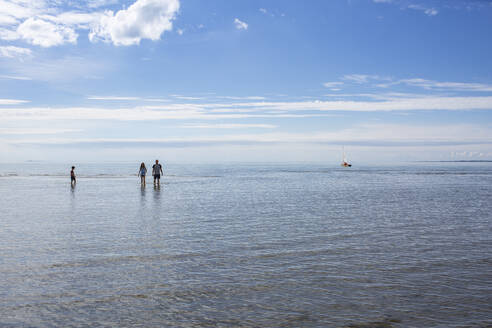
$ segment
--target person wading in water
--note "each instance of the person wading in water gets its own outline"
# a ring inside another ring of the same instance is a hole
[[[139,175],[141,179],[141,183],[144,187],[146,183],[146,179],[145,181],[147,171],[146,167],[144,163],[145,162],[142,162],[139,169],[138,175]]]
[[[76,176],[74,170],[75,170],[75,166],[72,166],[70,173],[71,177],[71,185],[73,188],[76,184]]]
[[[162,167],[158,160],[156,160],[155,163],[152,168],[153,168],[152,172],[154,177],[154,185],[157,183],[160,187],[160,178],[161,174],[163,175]]]

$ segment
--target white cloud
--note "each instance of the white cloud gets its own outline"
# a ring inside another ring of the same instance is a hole
[[[331,88],[338,87],[344,84],[343,82],[327,82],[323,83],[323,86],[327,88]]]
[[[438,10],[437,10],[434,8],[425,7],[425,6],[417,4],[411,4],[407,6],[410,9],[422,11],[427,15],[430,16],[434,16],[438,14]]]
[[[357,74],[349,74],[351,75],[346,75],[342,77],[344,78],[342,79],[361,84],[366,83],[367,83],[371,80],[377,80],[381,78],[377,75],[373,75]]]
[[[0,28],[0,39],[8,41],[11,41],[19,39],[19,36],[17,32],[15,31],[3,28]]]
[[[272,129],[277,127],[276,125],[268,124],[186,124],[180,127],[187,128],[209,129],[236,129],[251,128],[255,128]]]
[[[90,100],[108,100],[123,101],[134,100],[138,100],[142,98],[137,97],[131,97],[113,96],[90,96],[86,98]]]
[[[383,87],[389,87],[395,85],[402,84],[411,86],[418,87],[429,90],[446,90],[467,91],[488,92],[492,92],[492,85],[488,84],[477,83],[459,82],[443,82],[418,78],[411,79],[403,79],[392,82],[379,84],[376,86]]]
[[[118,0],[88,0],[87,5],[90,8],[97,8],[115,4],[118,3]]]
[[[23,76],[4,75],[0,75],[0,79],[4,79],[21,80],[32,80],[32,78]]]
[[[128,145],[159,144],[163,146],[177,144],[181,146],[201,144],[259,144],[263,143],[290,144],[296,143],[303,144],[338,144],[365,145],[373,147],[404,146],[402,147],[423,146],[431,147],[435,146],[462,145],[491,145],[492,131],[485,126],[470,124],[464,124],[428,126],[405,124],[362,124],[339,130],[307,133],[296,133],[278,132],[247,134],[232,134],[215,136],[210,135],[186,137],[148,138],[56,138],[10,140],[14,144],[32,144],[63,145],[88,143],[92,145],[97,144]]]
[[[102,74],[113,69],[114,61],[103,58],[94,59],[90,57],[78,57],[68,56],[66,57],[51,59],[45,59],[27,60],[23,62],[12,62],[10,66],[8,75],[19,76],[26,76],[34,80],[51,81],[58,83],[76,79],[97,79],[99,74]]]
[[[159,40],[162,34],[166,31],[172,30],[172,22],[175,18],[180,6],[179,0],[138,0],[126,9],[121,10],[113,14],[113,11],[106,11],[104,16],[100,20],[98,25],[92,28],[89,37],[91,41],[102,40],[106,42],[111,42],[116,45],[132,45],[139,44],[142,39]]]
[[[144,98],[143,100],[150,102],[167,102],[171,101],[169,99],[161,98]]]
[[[461,82],[438,81],[419,78],[401,79],[397,80],[387,77],[382,77],[378,75],[352,74],[343,76],[342,79],[353,83],[362,84],[366,84],[373,82],[372,86],[383,88],[387,88],[398,85],[403,85],[422,88],[427,90],[444,91],[467,91],[488,92],[492,92],[492,84]],[[328,82],[323,85],[329,88],[339,86],[338,82]]]
[[[39,15],[38,18],[48,21],[58,25],[67,26],[78,29],[83,29],[87,30],[96,25],[105,14],[101,12],[93,12],[89,13],[73,11],[68,11],[55,15]]]
[[[17,19],[15,17],[8,15],[6,15],[2,13],[0,13],[0,26],[7,25],[7,26],[10,25],[15,24],[17,23]]]
[[[423,11],[426,15],[430,16],[434,16],[438,14],[439,12],[436,8],[430,7],[425,6],[421,4],[406,4],[405,1],[383,0],[373,0],[373,2],[378,3],[385,3],[389,4],[392,3],[401,5],[404,9],[406,7],[413,10]]]
[[[391,124],[361,124],[338,132],[331,137],[334,138],[339,138],[343,140],[360,141],[372,141],[409,142],[415,143],[422,142],[458,142],[485,142],[492,143],[490,138],[492,134],[486,126],[470,124],[438,125],[433,125]]]
[[[423,12],[429,16],[434,16],[438,14],[438,11],[436,9],[432,8],[429,8],[427,9]]]
[[[174,120],[206,120],[260,118],[287,118],[316,117],[327,116],[326,112],[363,112],[386,111],[411,111],[434,110],[492,110],[492,97],[449,97],[428,96],[424,97],[411,97],[407,98],[397,97],[386,100],[370,101],[339,100],[327,101],[260,102],[203,103],[175,103],[121,108],[87,107],[47,108],[38,107],[17,109],[18,108],[1,108],[0,113],[0,121],[6,121],[71,120],[108,120],[131,121]],[[2,99],[0,104],[9,105],[15,105],[27,102],[23,100]]]
[[[230,108],[249,107],[258,110],[279,110],[300,111],[304,110],[333,111],[401,111],[424,110],[462,110],[481,109],[488,110],[492,109],[492,97],[458,97],[425,96],[421,97],[400,98],[381,101],[361,101],[347,100],[327,101],[285,102],[238,103],[229,106]],[[220,103],[214,106],[219,107]]]
[[[405,80],[401,80],[401,82],[406,84],[421,87],[427,89],[450,89],[466,91],[483,91],[492,92],[492,85],[476,83],[451,82],[442,82],[423,79],[407,79]]]
[[[42,14],[46,14],[54,10],[49,8],[47,2],[43,0],[0,0],[0,6],[1,10],[0,15],[0,25],[4,26],[4,28],[0,29],[0,39],[9,41],[21,38],[17,30],[24,20],[36,17]]]
[[[18,35],[32,44],[44,47],[48,47],[60,45],[67,43],[75,44],[78,36],[72,28],[62,25],[53,24],[53,23],[39,19],[33,18],[29,18],[20,25],[17,29]]]
[[[177,99],[186,100],[200,100],[204,98],[200,97],[186,96],[178,95],[170,95],[173,97]]]
[[[25,56],[30,56],[32,53],[31,49],[13,46],[0,46],[0,57],[15,58],[17,58]]]
[[[267,14],[267,10],[264,8],[259,8],[259,11],[263,13],[263,14]]]
[[[38,14],[46,10],[46,1],[42,0],[25,1],[7,0],[0,0],[1,15],[8,16],[16,20],[28,18]]]
[[[235,17],[234,22],[236,29],[243,30],[247,30],[248,28],[248,24],[242,21],[237,18],[236,19]]]
[[[46,128],[0,128],[0,135],[37,135],[54,134],[58,134],[76,132],[80,132],[84,130],[80,129],[66,129]]]
[[[25,103],[30,102],[25,100],[9,99],[1,99],[0,97],[0,105],[16,105]]]
[[[116,0],[88,0],[83,3],[71,2],[63,9],[58,1],[32,0],[0,0],[0,38],[7,41],[22,39],[32,44],[44,47],[50,47],[69,43],[76,44],[78,36],[77,30],[89,30],[89,40],[94,42],[100,40],[118,45],[130,45],[137,44],[143,39],[158,40],[165,31],[172,30],[172,22],[175,18],[180,6],[180,0],[137,0],[127,8],[114,12],[109,10],[103,11],[93,9],[118,3]]]
[[[316,114],[282,113],[266,113],[262,112],[254,113],[243,113],[232,107],[226,108],[228,112],[215,112],[209,108],[221,106],[216,104],[201,105],[193,104],[168,104],[170,105],[150,106],[144,106],[124,108],[83,107],[51,108],[38,107],[24,108],[20,111],[13,108],[3,108],[0,112],[0,120],[4,122],[9,121],[15,122],[24,121],[47,121],[100,120],[135,121],[174,120],[206,120],[229,119],[260,118],[271,118],[269,117],[282,118],[318,117],[326,115],[321,113]]]
[[[266,99],[265,97],[261,96],[247,96],[243,97],[233,96],[216,96],[216,98],[221,99],[238,100],[262,100]]]

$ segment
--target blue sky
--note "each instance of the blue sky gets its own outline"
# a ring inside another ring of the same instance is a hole
[[[175,162],[257,161],[307,161],[337,163],[344,145],[351,160],[358,163],[424,160],[492,159],[492,1],[484,0],[329,0],[296,1],[100,0],[67,1],[51,0],[0,0],[0,162],[35,160],[80,162],[106,160],[136,161],[158,159]]]

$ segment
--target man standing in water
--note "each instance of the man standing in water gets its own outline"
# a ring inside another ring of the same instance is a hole
[[[162,167],[158,160],[156,160],[155,163],[152,168],[153,168],[152,172],[154,177],[154,186],[156,183],[157,180],[157,183],[160,187],[160,177],[161,173],[163,175]]]
[[[74,187],[76,183],[76,178],[74,170],[75,170],[75,166],[72,166],[71,173],[70,171],[71,179],[71,186]]]

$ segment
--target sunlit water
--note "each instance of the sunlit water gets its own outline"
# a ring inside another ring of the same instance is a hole
[[[167,165],[159,190],[148,177],[146,188],[141,188],[137,174],[138,164],[86,164],[77,166],[78,184],[73,190],[70,186],[69,166],[31,163],[19,165],[0,165],[0,327],[492,327],[492,164],[415,164],[397,167],[355,167],[348,169],[327,165]]]

